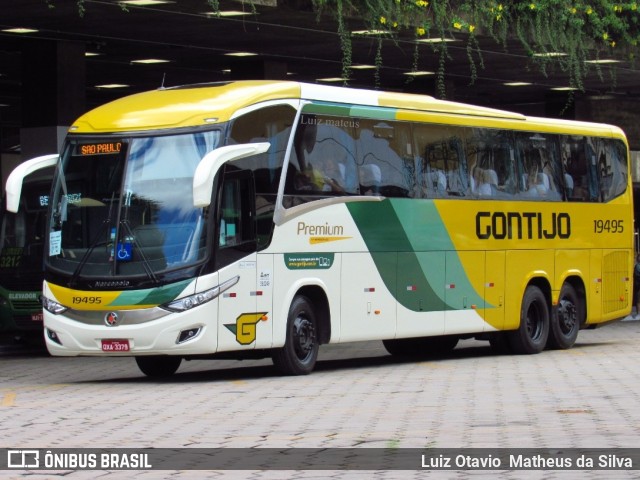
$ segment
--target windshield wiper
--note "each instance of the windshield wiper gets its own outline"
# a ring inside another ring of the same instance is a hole
[[[69,281],[69,286],[74,287],[79,276],[94,249],[98,246],[107,244],[106,241],[99,242],[100,235],[106,235],[108,228],[109,224],[108,220],[105,220],[102,225],[93,241],[90,244],[90,246],[85,252],[73,273]]]
[[[115,198],[115,190],[112,194],[110,205],[107,217],[102,223],[96,235],[83,255],[72,275],[69,281],[69,286],[73,288],[81,272],[95,248],[101,245],[106,245],[108,241],[99,242],[100,236],[103,235],[105,239],[111,222],[114,200]]]
[[[136,248],[136,250],[140,256],[142,260],[142,264],[146,274],[151,279],[153,283],[157,285],[160,283],[152,268],[150,263],[143,249],[138,241],[134,235],[132,230],[129,224],[127,219],[120,221],[120,225],[125,228],[126,235],[133,239],[133,244]]]

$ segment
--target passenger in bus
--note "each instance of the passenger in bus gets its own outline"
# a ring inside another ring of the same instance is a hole
[[[568,199],[573,197],[574,193],[573,194],[574,188],[574,183],[573,178],[570,174],[565,172],[564,175],[566,196]]]
[[[437,169],[432,169],[430,175],[430,179],[433,186],[433,189],[438,196],[442,196],[446,194],[447,186],[447,178],[443,170]]]
[[[324,163],[322,183],[320,189],[324,192],[345,193],[344,185],[345,181],[345,171],[346,169],[344,164],[336,162],[330,159],[325,159]]]
[[[524,176],[524,181],[526,190],[522,196],[529,197],[541,197],[545,196],[548,190],[544,184],[543,178],[539,171],[537,164],[532,164]]]
[[[538,196],[543,197],[548,195],[549,189],[549,183],[548,176],[544,173],[537,173],[534,180],[532,188],[534,188]]]
[[[469,178],[470,190],[472,194],[477,194],[477,189],[479,185],[483,183],[483,171],[480,167],[474,166],[472,168],[472,172]]]

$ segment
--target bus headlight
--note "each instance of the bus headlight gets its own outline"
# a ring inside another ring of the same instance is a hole
[[[66,307],[51,299],[50,299],[43,295],[41,296],[42,304],[43,308],[47,310],[47,311],[56,315],[60,314],[66,311],[68,307]]]
[[[238,282],[240,277],[236,276],[211,289],[189,296],[176,300],[160,306],[161,307],[167,310],[175,312],[182,312],[193,308],[199,306],[212,300],[218,296],[223,292],[230,288]]]
[[[220,293],[220,288],[219,286],[212,289],[179,299],[163,305],[161,307],[174,312],[180,312],[188,310],[201,305],[210,301],[217,297]]]

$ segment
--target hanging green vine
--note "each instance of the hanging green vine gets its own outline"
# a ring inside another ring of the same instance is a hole
[[[382,37],[395,39],[450,38],[466,39],[471,83],[477,78],[479,68],[485,68],[478,42],[478,35],[490,36],[506,48],[509,40],[518,40],[532,60],[536,61],[542,72],[546,74],[548,68],[555,66],[568,73],[571,88],[583,90],[583,81],[588,72],[587,60],[610,55],[623,56],[634,60],[640,39],[640,12],[637,0],[617,2],[601,0],[505,0],[501,2],[495,0],[313,0],[317,12],[336,12],[345,59],[351,60],[351,44],[343,39],[349,18],[364,19],[371,30]],[[437,88],[440,95],[445,97],[445,76],[447,56],[447,42],[441,41],[432,44],[433,51],[438,55]],[[412,69],[417,69],[419,59],[414,52]],[[348,70],[343,67],[343,74]]]
[[[556,66],[569,75],[569,87],[582,91],[584,79],[590,70],[586,60],[613,56],[635,60],[640,40],[640,0],[624,1],[596,0],[310,0],[318,16],[328,13],[335,15],[342,51],[342,77],[346,84],[350,76],[352,64],[352,38],[348,20],[365,21],[371,31],[377,34],[375,85],[380,87],[380,70],[383,65],[382,53],[383,39],[390,38],[395,41],[438,38],[443,40],[430,44],[433,52],[438,56],[437,89],[439,95],[445,98],[445,75],[448,56],[446,39],[466,40],[471,84],[477,79],[479,69],[484,67],[478,36],[490,36],[506,49],[509,40],[518,40],[530,58],[537,63],[544,75],[551,66]],[[417,72],[420,61],[420,50],[416,42],[411,68]],[[220,0],[205,0],[212,11],[219,12]],[[85,0],[76,0],[79,16],[85,14]],[[56,0],[43,0],[50,8],[54,8]],[[254,14],[257,10],[252,0],[247,0]],[[596,72],[602,77],[602,69],[595,64]],[[615,84],[615,73],[611,78]],[[120,6],[126,10],[126,3]]]

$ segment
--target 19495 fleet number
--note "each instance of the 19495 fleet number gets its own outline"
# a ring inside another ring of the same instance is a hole
[[[72,299],[73,304],[99,304],[103,303],[101,297],[95,296],[86,296],[82,297],[78,296],[73,296]]]
[[[624,222],[622,219],[618,220],[610,220],[594,219],[594,233],[598,234],[605,233],[624,233]]]

